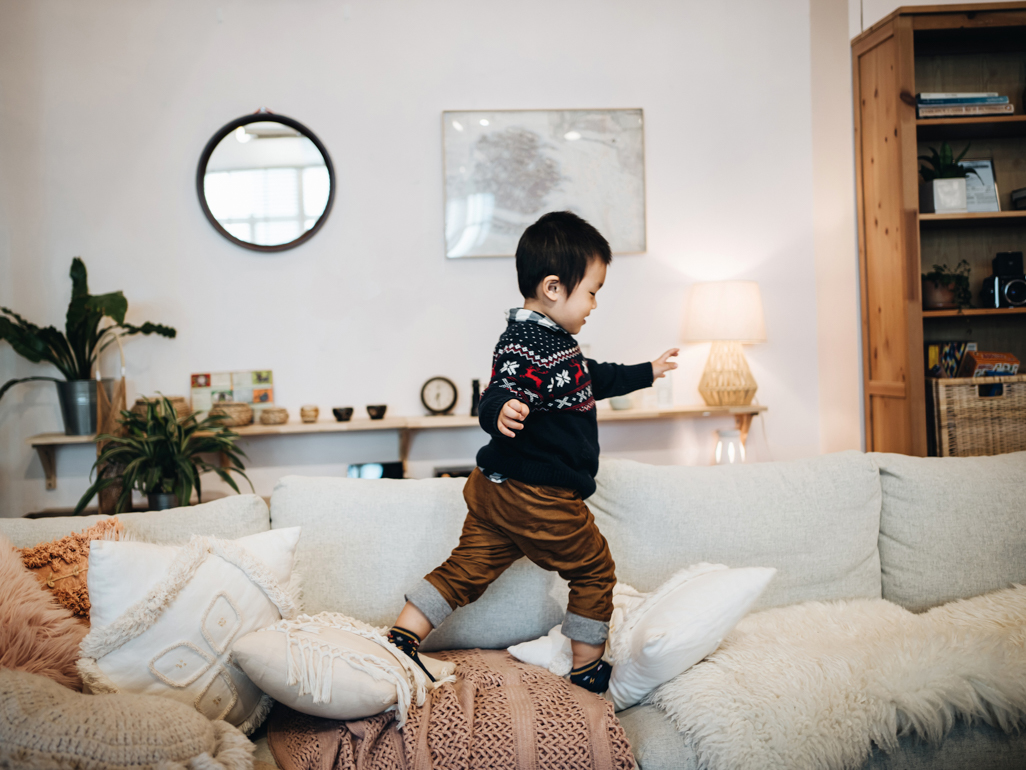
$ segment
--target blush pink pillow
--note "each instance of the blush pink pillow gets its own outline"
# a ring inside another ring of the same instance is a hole
[[[69,610],[56,603],[51,595],[25,566],[20,552],[4,537],[0,535],[0,668],[19,670],[42,675],[75,690],[82,690],[82,684],[76,666],[79,655],[79,644],[89,631],[88,626],[76,619]]]

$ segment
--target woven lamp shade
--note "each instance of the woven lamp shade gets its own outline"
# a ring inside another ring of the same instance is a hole
[[[741,344],[765,342],[766,338],[762,301],[758,285],[755,281],[724,281],[693,284],[685,316],[683,337],[686,342],[700,342],[711,341],[713,345],[699,384],[699,391],[707,405],[750,405],[758,387],[742,351]]]

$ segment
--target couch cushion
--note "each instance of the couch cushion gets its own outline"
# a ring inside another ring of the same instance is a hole
[[[459,539],[467,509],[462,496],[464,479],[372,480],[284,476],[271,496],[271,527],[301,526],[303,530],[297,550],[297,567],[303,578],[305,611],[311,615],[324,611],[340,612],[373,625],[390,627],[405,603],[404,594],[449,556]],[[426,641],[423,650],[477,647],[497,649],[543,635],[564,616],[567,591],[565,582],[522,558],[506,571],[477,602],[451,615]]]
[[[796,461],[733,466],[695,467],[653,466],[626,460],[603,459],[597,481],[597,493],[587,501],[617,563],[617,579],[643,591],[652,591],[679,569],[704,561],[739,567],[773,567],[779,571],[754,608],[759,609],[805,601],[881,597],[879,557],[877,546],[881,492],[876,466],[862,453],[851,451]]]
[[[224,539],[233,539],[268,530],[270,526],[268,507],[262,498],[256,495],[233,495],[203,504],[160,511],[117,514],[127,532],[145,541],[162,543],[185,542],[194,534],[208,535]],[[76,517],[70,516],[33,519],[15,518],[0,518],[0,532],[7,536],[16,547],[29,547],[41,542],[56,539],[87,528],[106,517],[93,515]]]
[[[959,598],[965,598],[1005,587],[1011,582],[1026,583],[1026,451],[993,457],[951,458],[922,458],[880,453],[869,456],[879,467],[883,496],[879,543],[884,598],[917,612]]]

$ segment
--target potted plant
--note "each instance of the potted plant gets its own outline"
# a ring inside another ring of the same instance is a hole
[[[971,303],[971,294],[969,281],[970,265],[966,260],[962,260],[956,266],[954,270],[949,270],[947,265],[933,265],[933,270],[922,275],[922,292],[924,309],[949,309],[965,307],[969,307]]]
[[[22,382],[43,380],[56,382],[66,435],[89,435],[96,431],[96,382],[93,378],[93,370],[100,353],[118,337],[155,334],[170,338],[177,336],[174,328],[148,322],[139,327],[125,322],[128,303],[121,291],[100,295],[89,295],[86,269],[82,260],[76,256],[71,264],[72,294],[66,317],[64,334],[52,326],[38,327],[6,307],[0,307],[0,340],[7,340],[17,353],[34,363],[47,362],[57,367],[64,379],[46,376],[36,376],[11,379],[0,388],[0,398],[14,385]],[[100,324],[106,317],[110,322],[101,329]]]
[[[921,165],[919,171],[924,181],[919,188],[919,204],[921,213],[967,213],[967,194],[965,177],[970,173],[977,174],[976,170],[963,168],[959,164],[969,150],[969,143],[956,159],[948,143],[943,142],[939,151],[935,148],[929,148],[931,154],[918,157],[930,166]]]
[[[214,472],[239,494],[239,488],[230,474],[237,473],[253,486],[245,473],[241,458],[246,454],[234,445],[239,435],[222,426],[225,415],[211,415],[200,421],[194,413],[180,418],[169,398],[161,397],[159,401],[149,401],[143,414],[123,410],[119,421],[124,435],[103,434],[96,438],[101,442],[106,442],[93,467],[93,472],[108,467],[121,467],[120,474],[111,476],[101,473],[76,505],[75,514],[79,514],[99,491],[119,483],[123,488],[116,505],[117,513],[130,509],[132,491],[137,490],[147,495],[150,509],[159,510],[190,504],[193,488],[201,495],[201,473]],[[218,453],[228,461],[226,465],[214,465],[203,459],[202,454]]]

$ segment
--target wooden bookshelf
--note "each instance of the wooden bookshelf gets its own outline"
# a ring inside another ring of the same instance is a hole
[[[868,450],[926,455],[929,449],[924,347],[927,342],[973,340],[983,349],[1022,351],[1026,337],[1026,312],[1022,309],[982,309],[922,311],[921,275],[937,264],[953,268],[964,258],[970,265],[970,288],[975,302],[991,267],[991,259],[998,251],[1026,251],[1026,211],[1011,211],[1010,192],[1026,186],[1026,111],[1022,96],[1026,85],[1026,2],[900,7],[852,41],[865,421]],[[1001,212],[952,214],[918,213],[919,157],[946,140],[957,155],[968,145],[967,159],[993,159]],[[1008,96],[1015,113],[1010,116],[917,119],[915,94],[925,92],[994,92]]]

